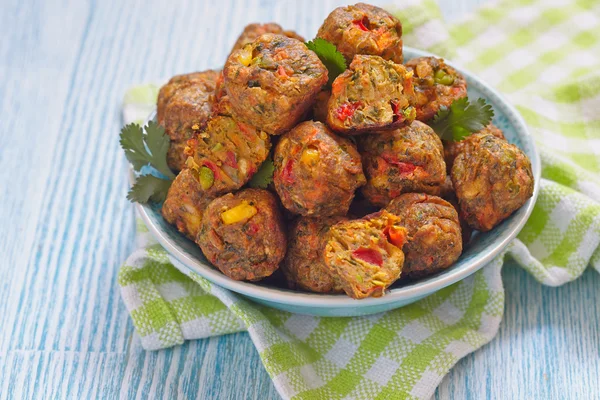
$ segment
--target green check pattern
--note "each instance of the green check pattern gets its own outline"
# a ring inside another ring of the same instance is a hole
[[[122,295],[144,347],[153,350],[177,345],[187,340],[247,330],[279,392],[285,399],[404,399],[429,399],[442,378],[459,359],[490,341],[496,334],[503,314],[504,296],[500,273],[504,257],[508,254],[543,284],[557,286],[576,279],[589,265],[600,272],[600,47],[600,2],[593,0],[528,0],[504,1],[482,8],[475,14],[451,26],[445,24],[434,0],[411,0],[388,7],[404,22],[406,44],[443,55],[465,66],[502,91],[523,115],[533,132],[542,155],[543,169],[540,195],[530,220],[504,254],[473,275],[418,302],[400,309],[366,317],[344,318],[323,318],[289,313],[254,304],[235,294],[212,284],[197,274],[186,275],[173,267],[165,250],[153,241],[144,225],[138,222],[137,249],[122,266],[119,276]],[[145,85],[133,88],[126,95],[123,111],[125,122],[141,121],[155,102],[157,86]]]

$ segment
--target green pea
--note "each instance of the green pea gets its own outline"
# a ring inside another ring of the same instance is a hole
[[[451,75],[446,73],[443,69],[440,69],[435,72],[434,78],[436,83],[448,86],[453,84],[454,82],[454,77]]]
[[[217,143],[212,149],[213,152],[216,152],[222,149],[223,147],[224,146],[220,143]]]
[[[209,168],[204,166],[200,168],[199,174],[199,178],[200,184],[203,190],[208,190],[213,185],[214,181],[214,174],[212,170]]]

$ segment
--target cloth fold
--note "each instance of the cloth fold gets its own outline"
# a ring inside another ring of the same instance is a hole
[[[188,340],[247,330],[256,346],[265,367],[282,397],[303,399],[340,398],[370,399],[379,398],[430,398],[442,378],[459,359],[490,341],[496,334],[503,314],[504,296],[500,273],[504,257],[508,254],[543,284],[557,286],[576,279],[588,265],[600,271],[600,113],[600,3],[593,0],[510,0],[483,7],[474,14],[447,27],[434,0],[411,0],[390,5],[389,9],[403,22],[405,44],[445,56],[472,71],[503,92],[522,114],[534,134],[542,158],[543,168],[540,195],[529,221],[505,252],[477,273],[418,302],[399,309],[371,316],[351,318],[323,318],[289,313],[258,305],[213,284],[195,273],[183,274],[170,263],[168,254],[151,238],[144,224],[138,223],[137,249],[126,261],[118,274],[122,295],[144,347],[149,350],[171,347]],[[123,113],[126,123],[143,120],[155,103],[157,85],[144,85],[130,89],[125,98]]]

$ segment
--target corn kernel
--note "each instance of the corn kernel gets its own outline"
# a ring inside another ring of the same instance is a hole
[[[314,164],[318,162],[320,157],[319,152],[316,148],[312,147],[307,147],[304,151],[301,157],[301,161],[306,164]]]
[[[257,209],[244,200],[242,203],[222,213],[221,216],[223,223],[228,225],[247,220],[254,216],[257,212]]]

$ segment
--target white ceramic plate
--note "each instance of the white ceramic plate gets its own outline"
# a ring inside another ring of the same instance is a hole
[[[541,170],[540,160],[533,140],[524,121],[517,111],[496,91],[472,74],[448,62],[466,77],[470,99],[485,98],[493,107],[495,114],[493,123],[502,129],[508,141],[515,144],[523,150],[531,160],[535,182],[533,196],[517,211],[490,232],[479,233],[454,265],[440,273],[390,289],[383,297],[355,300],[343,295],[318,294],[291,290],[262,283],[252,283],[232,280],[221,273],[206,260],[198,246],[186,238],[162,218],[159,205],[135,205],[151,233],[170,254],[170,259],[177,268],[185,273],[195,272],[216,284],[245,296],[256,302],[287,311],[324,316],[352,316],[372,314],[404,306],[423,298],[476,272],[501,252],[520,231],[531,213],[538,195]],[[404,55],[406,60],[432,54],[404,46]]]

